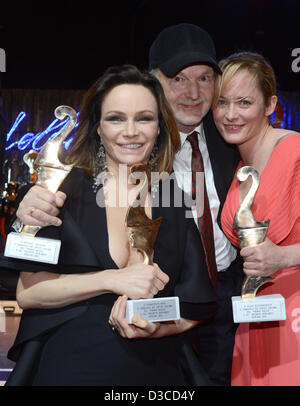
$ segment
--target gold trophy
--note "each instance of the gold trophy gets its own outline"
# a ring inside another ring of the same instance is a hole
[[[273,277],[269,276],[246,276],[242,288],[241,296],[232,297],[234,321],[238,323],[243,322],[263,321],[286,320],[286,315],[284,298],[280,294],[256,296],[257,291],[263,284],[272,281]],[[240,244],[240,248],[251,246],[255,246],[265,241],[266,236],[270,220],[262,221],[258,221],[253,217],[252,210],[252,206],[259,184],[260,180],[258,172],[253,168],[249,166],[243,166],[237,173],[237,177],[240,182],[245,181],[250,175],[252,178],[252,184],[249,191],[235,213],[233,227],[237,232]]]
[[[34,164],[37,156],[38,154],[38,152],[34,150],[30,150],[28,153],[24,154],[23,159],[24,163],[25,162],[29,169],[29,173],[30,177],[29,183],[36,183],[37,179],[36,180],[35,166]]]
[[[75,127],[77,122],[77,115],[75,110],[68,106],[60,106],[55,109],[55,117],[62,120],[69,116],[69,121],[59,134],[45,145],[38,154],[34,162],[31,162],[31,165],[37,168],[36,173],[37,177],[36,184],[37,185],[55,193],[63,181],[72,169],[72,165],[66,165],[61,162],[59,158],[60,148],[63,142]],[[61,242],[57,240],[37,237],[33,238],[42,227],[36,226],[24,225],[17,219],[12,226],[18,231],[9,233],[6,244],[4,256],[40,262],[44,262],[56,264],[58,260]]]
[[[131,175],[135,172],[142,172],[144,175],[144,181],[141,190],[132,206],[128,209],[125,221],[129,236],[130,248],[129,264],[131,261],[131,257],[136,249],[142,255],[144,264],[153,265],[154,247],[161,223],[162,217],[152,220],[146,215],[145,208],[145,201],[150,190],[151,186],[151,171],[149,165],[142,164],[138,164],[131,167]],[[178,297],[163,297],[163,298],[128,300],[127,302],[126,317],[129,324],[130,324],[133,316],[137,315],[150,322],[161,322],[178,320],[180,318],[179,301]]]

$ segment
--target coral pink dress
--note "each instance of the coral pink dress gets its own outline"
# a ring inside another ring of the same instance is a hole
[[[232,386],[239,386],[300,386],[300,266],[278,270],[274,275],[274,281],[261,287],[257,295],[279,293],[285,298],[287,317],[286,321],[248,323],[241,323],[237,330],[234,350],[232,374]],[[282,246],[300,244],[300,134],[293,134],[284,138],[274,149],[265,168],[260,177],[260,184],[252,208],[254,217],[260,222],[270,218],[270,223],[267,236],[273,243]],[[239,205],[239,182],[235,177],[228,194],[222,213],[222,226],[225,233],[234,245],[239,246],[237,235],[233,229],[233,217]],[[238,169],[242,166],[240,162]]]

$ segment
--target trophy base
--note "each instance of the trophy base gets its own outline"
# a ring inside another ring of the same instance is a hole
[[[278,294],[274,294],[270,295],[264,295],[258,296],[254,298],[244,299],[240,296],[236,296],[232,297],[233,314],[234,322],[236,323],[251,322],[274,321],[282,320],[286,320],[285,300],[282,295]]]
[[[146,299],[132,300],[128,300],[126,310],[126,318],[128,323],[132,324],[131,320],[133,316],[139,316],[146,320],[150,322],[157,322],[172,321],[180,319],[179,297],[165,297],[163,298]]]
[[[27,236],[14,232],[8,233],[5,249],[4,256],[20,259],[29,260],[39,262],[43,262],[53,264],[57,264],[61,245],[61,241],[52,239],[36,237]]]

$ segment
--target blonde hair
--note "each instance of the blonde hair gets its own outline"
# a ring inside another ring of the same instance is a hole
[[[232,78],[236,72],[244,71],[252,75],[253,81],[259,86],[264,98],[265,107],[269,106],[271,97],[276,94],[276,80],[274,71],[272,67],[262,55],[247,51],[233,54],[219,62],[219,65],[222,71],[222,76],[217,80],[216,84],[215,95],[213,103],[213,108],[216,107],[222,92],[228,83]]]

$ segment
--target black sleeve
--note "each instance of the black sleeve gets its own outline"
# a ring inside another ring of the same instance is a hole
[[[205,257],[200,236],[193,219],[186,219],[188,224],[187,229],[184,256],[181,275],[179,283],[175,286],[175,294],[179,296],[180,300],[181,317],[193,320],[203,320],[212,316],[216,308],[216,297],[209,276],[205,260]]]

